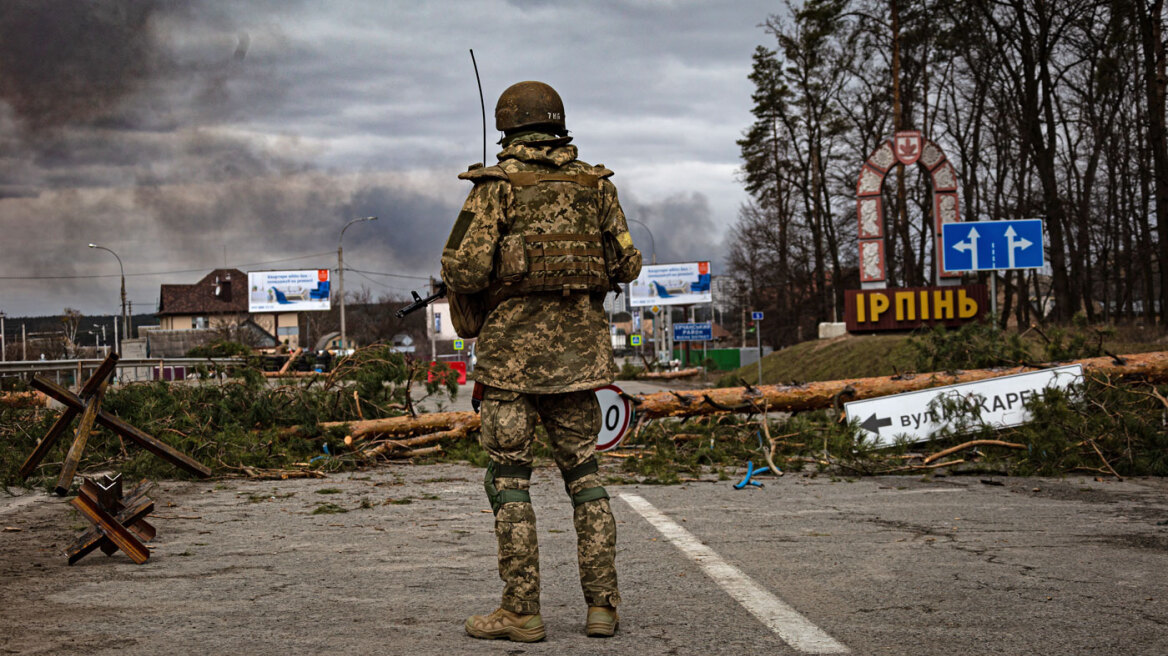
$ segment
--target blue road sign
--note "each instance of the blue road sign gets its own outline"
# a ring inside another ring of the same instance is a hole
[[[673,325],[673,341],[712,341],[712,324],[708,322],[703,323],[679,323]]]
[[[638,334],[630,335],[630,344],[633,346],[640,346],[642,343],[642,336]]]
[[[1043,219],[1027,219],[1023,220],[986,221],[942,224],[943,270],[950,273],[959,272],[1042,268],[1044,264],[1043,231]]]
[[[764,313],[761,311],[752,311],[751,316],[751,320],[756,321],[761,321],[764,317]]]

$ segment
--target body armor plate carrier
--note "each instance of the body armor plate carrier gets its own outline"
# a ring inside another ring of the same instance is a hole
[[[503,296],[556,292],[564,294],[608,291],[613,287],[608,276],[601,228],[599,224],[601,175],[583,171],[540,172],[523,170],[505,172],[512,187],[514,202],[507,210],[513,220],[508,234],[502,238],[499,248],[496,277],[503,284]]]

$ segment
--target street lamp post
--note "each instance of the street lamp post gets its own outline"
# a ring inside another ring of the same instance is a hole
[[[125,281],[124,270],[121,260],[117,253],[110,249],[90,242],[87,247],[105,250],[114,255],[118,262],[119,266],[121,282],[121,288],[120,292],[121,300],[121,311],[123,323],[122,341],[130,336],[129,320],[126,311],[127,306],[126,301]],[[117,353],[121,354],[120,344],[115,343],[114,347]]]
[[[628,223],[635,223],[643,227],[649,235],[651,244],[651,264],[656,265],[655,241],[652,233],[646,224],[638,220],[625,218]]]
[[[348,228],[355,223],[360,222],[378,220],[377,216],[371,216],[350,220],[342,229],[338,242],[338,273],[340,304],[340,319],[341,341],[340,347],[342,352],[347,348],[345,312],[344,276],[343,255],[343,235]]]
[[[5,326],[4,322],[6,315],[4,312],[0,311],[0,361],[6,361],[6,341]]]

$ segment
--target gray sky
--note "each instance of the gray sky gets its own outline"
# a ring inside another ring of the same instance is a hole
[[[694,0],[595,0],[590,3],[484,0],[472,2],[251,0],[240,2],[5,0],[0,13],[0,310],[11,316],[58,314],[67,306],[89,314],[118,312],[118,264],[108,252],[85,248],[94,241],[119,253],[127,275],[127,293],[137,313],[155,310],[161,283],[192,283],[225,263],[245,270],[335,267],[339,229],[351,218],[377,214],[379,222],[354,225],[345,235],[345,263],[349,269],[424,277],[437,273],[440,248],[470,186],[455,175],[482,158],[481,114],[468,48],[475,49],[487,104],[490,161],[498,150],[491,112],[498,95],[512,82],[542,80],[559,90],[581,159],[613,168],[626,215],[650,226],[659,262],[709,259],[720,272],[723,256],[722,237],[746,197],[735,177],[739,162],[735,141],[750,122],[750,57],[757,44],[773,45],[758,25],[782,5],[755,0],[721,4]],[[422,280],[350,272],[346,289],[368,288],[375,297],[422,286]],[[633,237],[648,259],[651,242],[645,229],[633,223]]]

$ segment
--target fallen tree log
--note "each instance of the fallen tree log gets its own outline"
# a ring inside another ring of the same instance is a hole
[[[48,397],[44,394],[38,391],[29,391],[27,392],[13,392],[0,394],[0,405],[13,408],[26,408],[45,407],[48,402]]]
[[[385,440],[362,451],[361,455],[367,459],[371,459],[381,456],[393,458],[413,457],[407,454],[415,454],[427,451],[423,449],[413,449],[413,447],[434,443],[446,439],[464,439],[471,431],[469,424],[461,424],[451,429],[400,440]]]
[[[690,377],[700,374],[702,370],[699,368],[691,368],[676,371],[650,372],[643,373],[636,376],[637,380],[666,380]]]
[[[348,433],[345,439],[346,445],[352,446],[356,443],[368,440],[376,435],[398,435],[421,434],[450,429],[465,423],[468,432],[478,430],[480,423],[479,415],[471,411],[454,411],[448,412],[421,414],[416,417],[404,416],[358,421],[321,422],[320,427],[325,430],[336,427],[347,427]]]
[[[762,413],[766,411],[790,412],[831,408],[846,401],[883,396],[953,384],[987,379],[1042,369],[1049,365],[903,375],[808,383],[801,385],[772,385],[681,391],[674,390],[636,396],[636,409],[641,421],[658,418],[695,416],[732,412]],[[422,435],[462,428],[461,436],[479,430],[480,416],[471,411],[435,413],[358,421],[320,423],[321,428],[346,427],[348,432],[345,442],[351,447],[379,435]],[[1086,375],[1096,375],[1122,379],[1137,379],[1159,384],[1168,382],[1168,351],[1087,359],[1064,364],[1082,364]]]
[[[740,412],[762,412],[765,406],[768,410],[789,412],[830,408],[847,401],[884,396],[941,386],[1000,377],[1055,366],[1047,365],[902,375],[809,383],[798,385],[770,385],[683,391],[667,391],[638,396],[637,413],[646,418],[697,416],[731,411]],[[1168,383],[1168,351],[1079,360],[1061,364],[1082,364],[1086,375],[1145,380],[1154,383]]]

